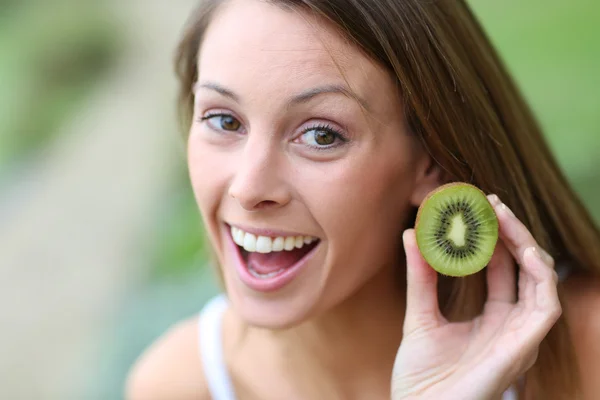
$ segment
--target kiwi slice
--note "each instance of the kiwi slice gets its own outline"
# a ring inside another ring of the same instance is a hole
[[[463,277],[480,271],[489,263],[495,248],[498,238],[498,221],[494,209],[483,192],[475,186],[465,183],[459,182],[444,185],[433,191],[426,197],[419,208],[415,226],[417,245],[423,257],[433,269],[446,276]]]

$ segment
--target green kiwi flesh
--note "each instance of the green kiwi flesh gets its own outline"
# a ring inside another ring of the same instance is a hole
[[[495,248],[498,238],[498,219],[492,206],[483,192],[475,186],[465,183],[451,183],[442,186],[430,193],[422,203],[418,211],[415,228],[417,244],[422,256],[433,269],[446,276],[463,277],[480,271],[489,263]]]

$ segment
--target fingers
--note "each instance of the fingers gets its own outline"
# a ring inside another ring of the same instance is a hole
[[[422,257],[417,246],[414,230],[410,229],[403,233],[403,238],[406,255],[407,271],[407,297],[406,312],[404,324],[405,335],[419,329],[425,329],[438,326],[443,320],[439,309],[437,291],[437,272],[431,268]]]
[[[488,301],[492,301],[512,303],[516,302],[517,298],[516,285],[516,267],[513,258],[501,239],[497,243],[494,253],[487,268]]]
[[[497,196],[492,195],[488,197],[493,205],[499,220],[501,238],[507,249],[520,265],[518,299],[528,318],[528,323],[534,330],[531,339],[537,342],[541,341],[558,318],[562,312],[557,292],[558,277],[554,269],[554,261],[537,243],[531,234],[522,222],[518,220],[508,207],[501,203]]]
[[[562,313],[562,309],[558,298],[556,280],[554,280],[552,274],[548,274],[548,266],[534,246],[525,250],[521,270],[527,269],[530,273],[522,272],[527,280],[522,284],[524,295],[518,300],[521,305],[519,315],[516,320],[519,332],[518,336],[522,342],[519,353],[531,355],[523,359],[522,373],[529,369],[536,359],[539,346]]]
[[[499,198],[495,195],[490,195],[488,198],[493,206],[499,221],[500,231],[500,235],[505,241],[507,248],[520,265],[522,264],[524,252],[529,247],[539,247],[536,241],[527,228]],[[541,249],[540,250],[548,265],[554,268],[554,261],[551,256]]]
[[[531,247],[526,249],[524,256],[524,268],[526,268],[530,278],[526,285],[534,287],[531,298],[527,299],[530,308],[539,313],[543,323],[547,322],[553,324],[560,315],[562,311],[557,291],[557,277],[555,273],[548,268],[548,265],[542,253],[535,247]],[[548,315],[548,317],[543,316]]]
[[[493,206],[499,221],[499,225],[500,235],[504,242],[507,248],[520,265],[523,265],[525,251],[530,248],[535,248],[542,260],[550,271],[550,275],[555,275],[554,268],[554,261],[552,257],[538,245],[536,241],[526,227],[496,195],[490,195],[488,198]]]

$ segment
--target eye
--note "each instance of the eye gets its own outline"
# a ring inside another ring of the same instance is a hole
[[[241,124],[239,120],[230,114],[222,113],[217,113],[215,114],[209,114],[205,116],[200,119],[202,122],[206,122],[212,129],[219,130],[235,132],[239,131],[241,127]]]
[[[304,129],[302,134],[298,137],[297,141],[319,150],[329,149],[337,147],[348,141],[342,134],[332,127],[328,125],[319,125]]]

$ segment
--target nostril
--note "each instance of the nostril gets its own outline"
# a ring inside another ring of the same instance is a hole
[[[264,200],[257,204],[255,208],[260,209],[268,208],[273,207],[277,205],[277,202],[270,200]]]

